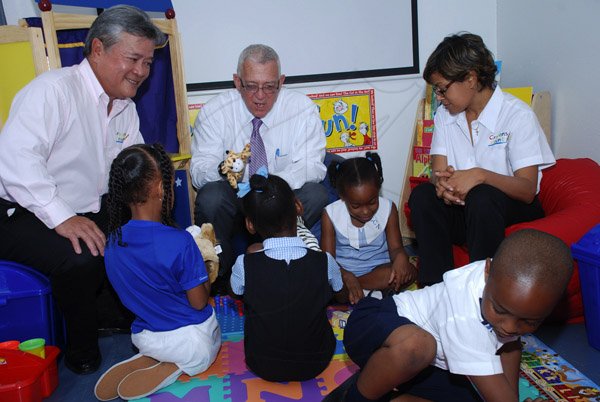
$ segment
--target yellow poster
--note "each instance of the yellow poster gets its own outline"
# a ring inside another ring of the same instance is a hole
[[[202,103],[196,103],[194,104],[188,104],[188,108],[190,127],[192,127],[193,128],[196,118],[199,112],[199,111],[204,104]]]
[[[520,99],[528,105],[531,106],[532,99],[533,93],[533,87],[529,86],[531,87],[524,87],[506,88],[502,88],[503,92],[507,92]]]
[[[371,150],[377,149],[377,144],[374,97],[374,89],[358,90],[312,94],[308,95],[318,106],[326,138],[326,147],[328,152],[335,153]]]

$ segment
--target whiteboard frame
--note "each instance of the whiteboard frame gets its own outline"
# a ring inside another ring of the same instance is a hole
[[[350,80],[370,78],[375,77],[398,76],[414,74],[419,74],[419,57],[418,24],[417,0],[411,0],[412,48],[412,65],[408,66],[402,66],[380,69],[349,71],[343,71],[330,73],[286,76],[285,84],[291,84],[317,82]],[[218,81],[191,83],[186,83],[188,93],[205,91],[210,90],[217,90],[234,88],[233,80],[228,80],[224,81]]]

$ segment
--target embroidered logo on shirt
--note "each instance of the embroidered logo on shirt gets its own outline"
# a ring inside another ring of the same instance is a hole
[[[501,144],[505,144],[509,141],[510,133],[508,132],[500,132],[502,133],[495,134],[491,134],[488,139],[488,146],[492,146]]]
[[[128,138],[129,134],[124,132],[123,133],[119,132],[117,132],[115,136],[115,141],[118,143],[122,143]]]

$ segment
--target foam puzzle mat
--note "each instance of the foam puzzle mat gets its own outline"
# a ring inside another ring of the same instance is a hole
[[[244,360],[243,327],[243,306],[240,302],[228,297],[217,297],[212,301],[222,330],[222,347],[213,365],[205,372],[192,377],[183,375],[173,384],[148,397],[137,399],[138,402],[179,402],[183,401],[240,402],[261,402],[321,401],[325,396],[359,369],[349,358],[343,348],[343,329],[350,310],[345,306],[332,306],[327,310],[337,341],[336,349],[330,365],[316,378],[301,382],[276,383],[263,380],[257,377],[246,368]],[[535,337],[529,334],[523,338],[524,351],[521,364],[520,399],[542,397],[550,400],[576,402],[600,401],[600,388]]]

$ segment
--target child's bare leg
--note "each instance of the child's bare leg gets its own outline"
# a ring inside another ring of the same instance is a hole
[[[365,398],[376,399],[381,397],[398,385],[411,379],[429,365],[434,359],[436,352],[436,341],[429,333],[415,325],[404,325],[394,330],[387,338],[383,344],[369,359],[362,369],[357,381],[357,389]]]
[[[370,272],[357,278],[359,282],[363,289],[372,290],[386,290],[391,287],[389,281],[391,273],[391,264],[383,264],[375,268]]]

